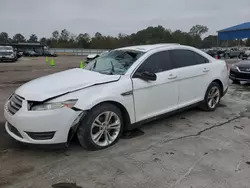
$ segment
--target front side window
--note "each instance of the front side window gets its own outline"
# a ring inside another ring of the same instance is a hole
[[[141,65],[137,71],[140,72],[144,72],[157,73],[169,70],[171,69],[171,65],[169,57],[169,52],[167,51],[160,51],[162,52],[158,52],[154,54],[153,54],[144,61]]]
[[[98,72],[104,74],[109,74],[111,75],[116,74],[121,75],[126,73],[126,72],[135,61],[141,57],[144,53],[140,51],[119,50],[118,50],[115,50],[108,52],[90,62],[85,68],[85,69]]]

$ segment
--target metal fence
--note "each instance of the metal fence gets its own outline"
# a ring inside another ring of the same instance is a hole
[[[105,51],[108,51],[105,49],[91,49],[75,48],[77,49],[69,48],[50,48],[49,51],[55,53],[59,55],[72,56],[70,55],[75,56],[85,56],[91,54],[99,54]]]

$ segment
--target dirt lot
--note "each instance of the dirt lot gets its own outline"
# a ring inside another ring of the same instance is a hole
[[[6,99],[18,86],[31,79],[69,68],[78,67],[81,57],[57,57],[55,61],[55,67],[50,67],[43,58],[23,58],[15,64],[0,64],[0,108],[0,143],[0,187],[13,188],[47,188],[52,187],[87,188],[91,187],[100,188],[106,187],[123,188],[137,187],[146,188],[220,188],[249,188],[250,184],[250,84],[236,85],[231,85],[227,95],[222,100],[220,107],[214,112],[203,112],[196,109],[189,110],[171,117],[153,122],[136,131],[130,136],[124,137],[113,147],[102,151],[90,152],[83,150],[75,140],[68,150],[48,148],[20,144],[9,137],[4,129],[3,105]],[[65,183],[60,186],[56,183]],[[233,60],[228,63],[236,62]]]

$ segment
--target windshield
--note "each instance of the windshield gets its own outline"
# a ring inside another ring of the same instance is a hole
[[[105,74],[120,74],[118,75],[124,74],[135,61],[144,54],[143,52],[139,51],[131,51],[119,50],[116,50],[103,54],[99,57],[90,62],[85,68],[85,69],[89,70],[94,71]]]
[[[0,46],[0,50],[13,50],[13,48],[12,47]]]

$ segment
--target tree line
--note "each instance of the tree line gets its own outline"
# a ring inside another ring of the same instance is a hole
[[[208,32],[208,27],[201,25],[196,25],[191,28],[189,32],[185,32],[178,30],[172,31],[163,27],[160,25],[156,27],[148,27],[137,32],[129,35],[123,34],[121,33],[116,36],[105,36],[98,32],[92,37],[87,33],[81,33],[77,35],[74,34],[65,29],[61,31],[57,31],[52,32],[52,36],[48,38],[44,37],[38,39],[35,33],[30,35],[29,39],[27,39],[20,33],[15,34],[11,39],[7,32],[0,32],[0,43],[8,43],[27,42],[34,43],[39,42],[43,44],[47,45],[52,48],[76,48],[107,49],[111,49],[120,47],[124,46],[137,45],[147,44],[162,43],[177,43],[185,45],[193,46],[199,48],[209,48],[217,46],[217,35],[210,35],[202,39],[203,35]],[[219,41],[219,46],[225,47],[236,46],[240,44],[250,46],[250,38],[246,41],[239,41],[235,40],[229,41]]]

